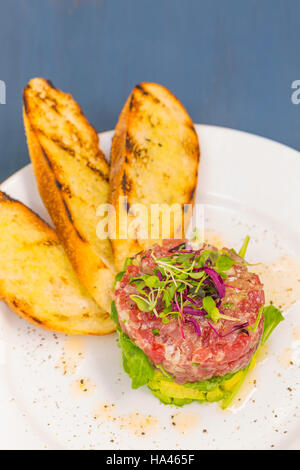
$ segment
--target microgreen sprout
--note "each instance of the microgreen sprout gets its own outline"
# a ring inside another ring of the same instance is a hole
[[[213,298],[208,296],[203,299],[203,307],[204,309],[207,313],[206,317],[212,319],[215,325],[219,321],[217,320],[222,319],[238,322],[240,320],[237,318],[231,317],[223,314],[220,312],[216,305],[216,303]]]
[[[250,239],[249,235],[248,237],[247,235],[239,252],[240,253],[238,253],[241,258],[245,258],[246,253],[247,249]]]

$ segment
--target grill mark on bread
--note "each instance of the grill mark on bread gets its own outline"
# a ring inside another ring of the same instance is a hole
[[[147,148],[141,147],[140,147],[137,141],[127,132],[126,137],[126,141],[125,145],[126,147],[126,151],[130,154],[134,154],[136,157],[145,159],[147,155]],[[128,159],[126,155],[125,160],[128,163]]]
[[[132,110],[134,103],[134,95],[132,94],[130,99],[129,106],[129,110]]]
[[[98,174],[104,181],[109,182],[109,177],[107,174],[107,176],[99,169],[94,166],[89,162],[87,162],[87,167],[92,171]]]
[[[53,169],[53,166],[50,159],[47,154],[43,147],[42,146],[41,144],[40,148],[41,146],[42,153],[48,165],[52,172]]]
[[[23,99],[24,109],[27,116],[29,113],[29,109],[26,97],[26,90],[29,90],[31,88],[29,84],[24,88],[23,93]]]
[[[44,99],[39,92],[35,92],[35,97],[44,103],[49,106],[49,112],[53,111],[59,116],[62,121],[66,122],[70,125],[71,129],[70,134],[76,137],[76,145],[88,151],[84,144],[85,144],[77,130],[76,126],[69,120],[67,118],[63,113],[58,110],[59,103],[47,93],[47,90],[43,90],[43,93],[45,93]],[[73,149],[69,147],[65,144],[59,138],[51,137],[46,133],[37,125],[36,128],[42,134],[50,139],[64,150],[70,153],[75,153]],[[79,107],[79,116],[84,117],[83,113]],[[47,124],[53,129],[51,122]],[[63,105],[65,109],[68,105]],[[26,113],[29,114],[30,110]],[[26,99],[24,96],[24,102]],[[34,112],[34,110],[31,111]],[[48,118],[45,119],[48,120]]]
[[[44,325],[45,327],[46,323],[47,322],[44,322],[35,317],[31,315],[27,312],[23,311],[25,312],[21,312],[25,315],[35,323],[39,325]]]
[[[60,148],[73,157],[74,157],[76,153],[75,150],[69,147],[65,144],[58,138],[46,136],[53,142],[60,147]]]
[[[197,133],[195,129],[193,121],[190,119],[188,119],[182,124],[188,128],[197,136]]]
[[[196,190],[196,186],[194,186],[191,191],[190,193],[189,200],[191,203],[194,199],[195,192]]]
[[[153,102],[157,104],[161,104],[164,105],[161,101],[160,99],[159,99],[150,92],[146,90],[145,89],[141,84],[138,84],[136,87],[136,89],[140,90],[145,96],[150,97],[153,101]]]
[[[58,179],[55,179],[55,183],[57,187],[60,191],[63,189],[63,185],[60,183]]]
[[[143,88],[142,84],[137,84],[135,88],[141,91],[144,95],[148,95],[150,93],[148,92]]]
[[[56,88],[53,84],[51,80],[47,79],[44,80],[48,83],[48,85],[54,90],[56,90]]]
[[[85,242],[85,240],[83,236],[80,233],[76,227],[70,211],[66,202],[64,199],[62,199],[67,216],[75,231],[78,237],[84,242]]]
[[[61,245],[58,239],[45,239],[47,240],[43,240],[32,242],[34,243],[28,242],[29,243],[25,242],[24,244],[24,247],[53,247]]]
[[[47,134],[40,126],[36,126],[38,133],[42,135],[55,144],[67,153],[71,155],[71,156],[75,156],[76,151],[75,153],[74,149],[73,149],[69,147],[61,141],[62,140],[57,137],[51,136],[50,137],[48,132]]]
[[[127,131],[126,136],[126,150],[128,150],[128,152],[134,151],[134,147],[135,143],[133,139]]]
[[[125,210],[126,210],[128,214],[132,215],[133,215],[135,214],[132,214],[131,209],[130,203],[127,201],[125,203]]]
[[[23,315],[27,318],[31,319],[34,322],[39,325],[43,325],[45,323],[33,315],[30,312],[32,307],[23,300],[20,300],[15,297],[11,301],[12,306],[17,310]],[[25,308],[26,306],[26,310]]]
[[[67,204],[65,200],[63,198],[63,202],[67,215],[69,220],[72,224],[73,226],[74,224],[74,222],[71,214]]]
[[[66,193],[69,197],[72,197],[72,193],[70,187],[66,184],[62,183],[57,179],[55,179],[55,183],[59,191]]]
[[[57,106],[58,105],[57,101],[48,94],[46,90],[43,90],[39,92],[35,92],[35,96],[41,101],[47,105],[51,107],[51,109],[55,111],[55,112],[58,116],[62,116],[62,115],[58,109]]]
[[[80,154],[82,153],[76,152],[76,151],[65,144],[59,139],[55,137],[49,137],[42,129],[38,128],[38,132],[40,133],[57,145],[72,157],[74,157],[77,161],[81,163],[83,160],[87,168],[96,173],[105,181],[108,182],[109,180],[109,176],[107,176],[99,169],[92,164],[89,160]],[[51,164],[48,157],[48,162],[50,166],[51,170],[52,168]],[[81,145],[82,148],[82,146],[80,143],[79,146]]]
[[[60,244],[61,243],[57,240],[47,240],[42,242],[41,241],[41,245],[49,247],[54,246],[59,246]]]
[[[123,192],[126,193],[126,175],[124,171],[122,179],[122,184],[121,182],[122,186]]]
[[[121,185],[122,185],[122,189],[125,196],[128,192],[130,192],[131,187],[131,183],[129,181],[125,171],[123,173]]]

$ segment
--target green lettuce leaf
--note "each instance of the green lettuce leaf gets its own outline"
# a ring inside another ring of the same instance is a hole
[[[278,324],[284,320],[284,318],[280,310],[273,306],[273,304],[263,308],[264,320],[264,329],[262,337],[261,343],[263,346],[273,331],[277,326]]]
[[[154,369],[145,353],[131,341],[129,337],[121,330],[119,325],[117,309],[114,300],[111,305],[111,317],[115,324],[116,324],[119,335],[119,345],[122,351],[123,367],[126,372],[132,380],[132,388],[136,389],[146,384],[153,379],[154,373]]]
[[[111,318],[116,325],[118,329],[119,328],[119,324],[118,317],[117,309],[114,300],[111,305]]]
[[[125,371],[129,376],[132,380],[132,388],[136,389],[144,385],[148,384],[149,381],[153,379],[154,373],[154,369],[150,363],[149,359],[143,351],[132,342],[126,334],[120,331],[119,334],[119,344],[122,350],[123,356],[123,366]]]

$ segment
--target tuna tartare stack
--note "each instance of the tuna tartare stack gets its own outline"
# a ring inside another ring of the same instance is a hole
[[[118,327],[120,345],[122,349],[124,369],[132,379],[133,389],[146,384],[163,403],[181,405],[195,401],[222,401],[222,406],[227,407],[240,386],[250,366],[254,363],[255,353],[283,317],[274,306],[264,307],[265,299],[263,286],[258,276],[248,270],[248,265],[244,258],[244,248],[239,254],[226,248],[220,249],[205,244],[198,249],[193,249],[186,243],[166,241],[162,246],[156,245],[128,260],[123,272],[118,273],[112,315]]]

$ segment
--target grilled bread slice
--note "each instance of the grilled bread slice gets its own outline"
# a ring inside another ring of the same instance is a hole
[[[51,83],[41,78],[37,78],[30,81],[24,91],[24,104],[23,113],[29,151],[41,196],[56,228],[57,233],[80,280],[102,309],[110,311],[111,298],[114,275],[113,257],[110,240],[98,238],[96,229],[101,220],[97,215],[97,208],[108,202],[109,188],[109,168],[104,156],[99,147],[98,135],[84,116],[80,108],[70,95],[55,89]]]
[[[4,193],[0,191],[0,299],[7,303],[18,315],[32,323],[41,327],[69,334],[101,335],[113,331],[114,327],[108,315],[96,303],[84,287],[80,284],[69,260],[56,234],[51,228],[29,209],[21,203],[10,198]]]
[[[166,204],[169,208],[174,204],[180,204],[180,214],[183,218],[184,204],[190,204],[186,208],[185,223],[188,224],[195,193],[200,152],[198,138],[191,119],[184,108],[174,95],[164,87],[154,83],[141,83],[134,88],[122,111],[117,124],[112,145],[110,178],[111,192],[110,200],[116,211],[111,213],[109,228],[112,242],[116,268],[121,269],[125,259],[146,248],[154,242],[152,229],[159,223],[158,239],[164,238],[164,221],[158,212],[151,212],[151,204]],[[171,211],[170,238],[183,238],[184,220],[173,217]],[[148,229],[144,233],[136,219],[143,220],[138,208],[132,209],[136,203],[143,204],[148,212]],[[127,225],[129,238],[125,239]]]

